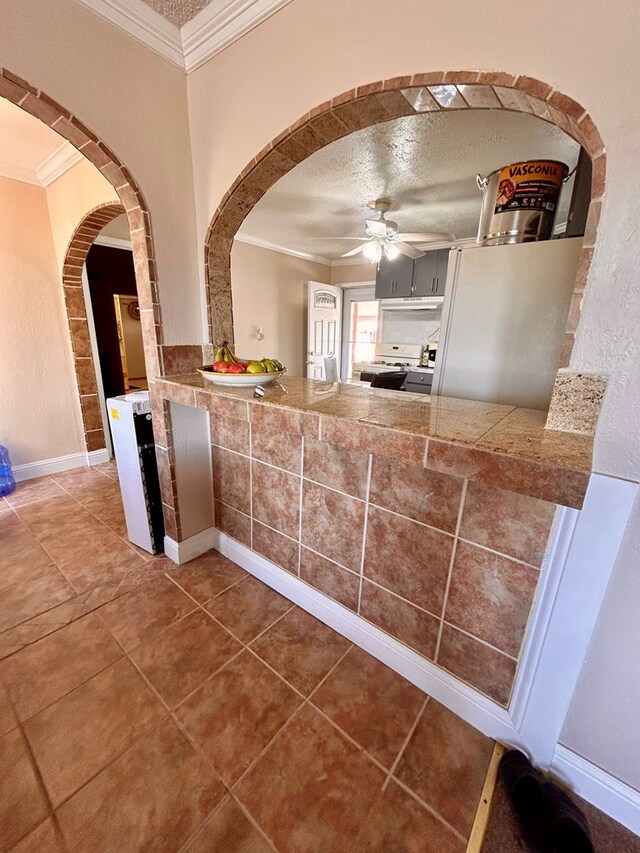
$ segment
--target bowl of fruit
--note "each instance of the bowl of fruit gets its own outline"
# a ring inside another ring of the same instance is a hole
[[[286,370],[279,360],[270,358],[256,359],[242,359],[235,355],[227,341],[217,348],[213,364],[198,368],[198,372],[207,380],[217,384],[234,387],[253,386],[261,385],[273,382],[282,376]]]

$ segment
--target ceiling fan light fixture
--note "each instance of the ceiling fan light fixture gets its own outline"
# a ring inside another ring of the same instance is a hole
[[[392,261],[396,259],[399,255],[400,251],[397,246],[392,243],[388,242],[385,244],[384,251],[386,256],[388,260]]]
[[[379,242],[374,240],[370,242],[366,243],[362,251],[366,258],[372,263],[376,264],[380,261],[382,254],[382,247]]]

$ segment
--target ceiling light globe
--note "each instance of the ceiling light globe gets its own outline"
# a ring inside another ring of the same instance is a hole
[[[377,241],[372,241],[364,245],[363,253],[367,259],[374,263],[378,263],[382,255],[382,248]]]
[[[399,256],[400,252],[397,246],[391,243],[387,243],[385,247],[385,254],[388,260],[393,261]]]

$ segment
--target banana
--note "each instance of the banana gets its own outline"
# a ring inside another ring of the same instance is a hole
[[[234,364],[238,362],[233,352],[228,345],[225,349],[225,360],[229,363]]]

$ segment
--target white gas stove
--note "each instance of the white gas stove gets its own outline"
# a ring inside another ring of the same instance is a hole
[[[423,347],[419,345],[393,344],[380,343],[375,358],[372,362],[353,363],[353,372],[354,378],[361,373],[377,373],[386,372],[394,368],[412,370],[427,370],[421,364],[423,353]]]
[[[422,359],[423,351],[423,347],[419,345],[395,344],[381,343],[376,354],[375,364],[381,365],[385,368],[394,367],[409,367],[414,368],[419,366]]]

